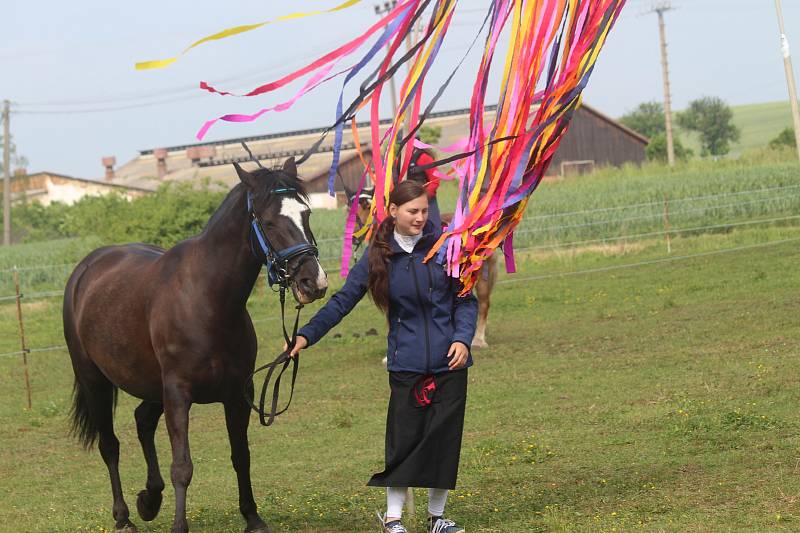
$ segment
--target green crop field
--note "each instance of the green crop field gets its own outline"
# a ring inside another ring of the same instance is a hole
[[[474,353],[459,485],[447,510],[472,532],[507,533],[542,531],[800,531],[800,421],[797,414],[800,373],[800,166],[792,163],[746,164],[726,161],[677,168],[628,169],[542,184],[518,233],[518,274],[502,275],[493,297],[488,332],[489,348]],[[268,429],[251,424],[254,490],[263,516],[279,532],[376,532],[374,512],[385,504],[382,491],[364,486],[370,475],[382,467],[387,378],[379,362],[385,349],[384,320],[366,298],[330,335],[303,355],[295,398],[290,411]],[[60,297],[49,294],[62,288],[71,264],[99,242],[89,239],[17,246],[0,254],[0,298],[13,294],[10,266],[18,265],[25,292],[23,309],[28,347],[41,350],[27,355],[34,405],[27,410],[14,300],[0,302],[0,531],[52,532],[113,531],[108,475],[97,451],[84,452],[67,433],[72,374],[60,327]],[[188,503],[191,531],[232,532],[243,530],[221,405],[193,406],[189,436],[195,468]],[[168,483],[161,515],[148,524],[135,517],[135,495],[144,486],[145,468],[131,413],[136,400],[122,393],[117,411],[123,489],[141,533],[168,531],[175,500]],[[260,361],[273,359],[281,345],[276,296],[259,285],[249,304],[260,341]],[[326,266],[334,267],[343,212],[315,212],[311,219],[320,240],[325,240]],[[169,446],[162,423],[156,436],[163,473],[168,480]],[[417,491],[417,509],[425,511],[424,491]],[[444,189],[442,204],[451,203],[453,189]],[[331,268],[332,290],[342,283]],[[320,304],[313,304],[302,312],[307,319]],[[422,521],[416,520],[410,531],[422,533]]]

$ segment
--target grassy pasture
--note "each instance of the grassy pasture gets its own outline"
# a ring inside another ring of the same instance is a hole
[[[796,218],[800,175],[798,165],[778,164],[749,169],[728,164],[670,171],[654,168],[541,185],[522,230],[551,226],[550,232],[531,232],[518,257],[518,274],[502,277],[494,295],[488,335],[491,347],[474,355],[459,489],[452,494],[448,510],[473,532],[590,531],[794,531],[800,529],[800,422],[797,415],[800,338],[800,226]],[[371,473],[381,468],[387,383],[379,361],[385,348],[383,319],[366,300],[318,346],[304,353],[295,404],[272,428],[250,427],[254,488],[263,517],[281,532],[374,532],[373,514],[384,502],[383,492],[363,486]],[[19,356],[0,357],[0,531],[62,532],[111,530],[110,493],[105,468],[97,452],[84,453],[66,433],[72,375],[66,352],[59,350],[29,354],[34,407],[27,411]],[[221,405],[193,406],[190,424],[195,476],[188,493],[192,531],[229,532],[242,530]],[[131,508],[146,476],[132,415],[135,400],[122,394],[115,424],[121,442],[123,487]],[[23,308],[29,347],[62,345],[58,296],[27,300]],[[13,248],[18,257],[0,256],[3,265],[36,266],[73,262],[97,243],[89,239]],[[667,255],[663,235],[640,236],[664,228],[660,217],[595,225],[599,221],[659,214],[665,192],[697,209],[670,218],[675,229],[775,218],[773,222],[675,233]],[[250,303],[260,340],[260,360],[272,358],[281,348],[276,298],[259,287]],[[18,349],[14,302],[0,302],[0,354]],[[174,500],[168,483],[162,514],[149,525],[133,517],[142,532],[168,531]],[[342,213],[314,213],[319,239],[336,236]],[[55,272],[26,286],[33,293],[54,290],[66,277]],[[169,447],[162,423],[156,438],[164,476],[168,479]],[[424,509],[424,491],[417,491],[417,507]],[[762,199],[768,200],[730,207],[720,206]],[[306,318],[319,306],[314,304],[303,312]],[[8,295],[5,276],[0,285]]]

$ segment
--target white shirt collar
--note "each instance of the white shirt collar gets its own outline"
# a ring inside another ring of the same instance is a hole
[[[422,237],[422,233],[414,236],[408,236],[399,234],[395,228],[394,233],[394,239],[403,250],[407,253],[411,253],[413,250],[416,244]]]

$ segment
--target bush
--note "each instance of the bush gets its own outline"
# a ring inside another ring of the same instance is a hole
[[[129,201],[118,194],[85,197],[72,205],[54,203],[46,207],[36,203],[16,205],[12,211],[13,232],[17,241],[32,242],[60,238],[96,236],[105,244],[132,242],[144,242],[167,247],[201,231],[211,215],[217,208],[227,193],[205,182],[199,187],[192,183],[179,183],[171,182],[163,185],[152,194]]]
[[[667,142],[665,133],[659,133],[651,137],[646,149],[646,156],[649,161],[667,162]],[[684,147],[678,137],[673,136],[673,144],[674,154],[677,161],[686,161],[694,156],[693,150]]]
[[[769,142],[768,147],[775,150],[781,149],[787,147],[795,147],[796,143],[794,129],[789,126],[782,131],[774,138]]]

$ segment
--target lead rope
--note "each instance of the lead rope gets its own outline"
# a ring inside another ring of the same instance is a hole
[[[252,382],[255,374],[263,370],[268,369],[264,380],[259,397],[258,405],[255,405],[249,394],[245,392],[245,398],[251,409],[258,413],[260,423],[264,426],[270,426],[278,415],[282,414],[288,410],[292,400],[299,364],[299,353],[293,358],[289,356],[295,344],[298,330],[300,310],[304,307],[301,303],[295,307],[297,311],[292,332],[291,339],[285,327],[285,298],[286,286],[281,283],[280,290],[281,315],[283,335],[288,347],[274,360],[260,367],[252,372],[247,381]],[[291,362],[293,363],[290,396],[284,409],[278,410],[279,395],[281,378]],[[273,386],[273,392],[269,412],[265,411],[266,397],[270,381],[277,367],[283,365],[278,373]]]

